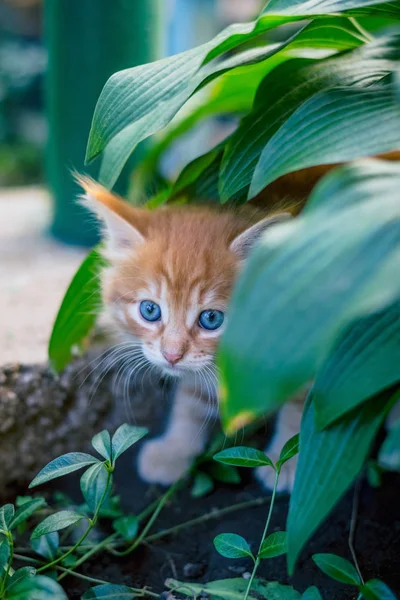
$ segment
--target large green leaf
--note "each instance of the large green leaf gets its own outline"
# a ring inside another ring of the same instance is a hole
[[[30,542],[33,550],[39,555],[52,561],[56,556],[59,545],[59,535],[57,531],[55,532],[49,533],[34,539]]]
[[[230,533],[222,533],[214,538],[214,545],[219,554],[227,558],[234,558],[253,557],[249,544],[242,536]]]
[[[50,362],[55,371],[59,372],[63,370],[77,351],[84,348],[86,339],[94,324],[101,305],[101,295],[99,275],[104,262],[98,252],[93,250],[84,260],[71,282],[66,292],[53,327],[48,350]]]
[[[35,512],[47,504],[44,498],[36,498],[26,502],[16,511],[14,516],[10,524],[10,529],[14,528],[20,524],[24,522]]]
[[[45,466],[34,479],[29,486],[31,488],[51,480],[65,475],[95,463],[99,463],[98,459],[88,454],[79,452],[71,452],[56,458]]]
[[[396,302],[390,306],[363,318],[349,325],[328,356],[326,360],[319,370],[313,388],[313,395],[316,412],[316,423],[318,428],[324,428],[368,398],[400,380],[399,366],[400,362],[400,303]]]
[[[232,465],[242,467],[248,467],[253,468],[263,466],[269,466],[275,468],[270,458],[263,452],[257,449],[250,447],[237,446],[223,450],[212,457],[217,461],[227,465]]]
[[[198,597],[203,594],[213,600],[243,600],[249,582],[243,578],[232,578],[201,584],[182,582],[170,578],[166,582],[167,587],[173,590],[177,590],[182,595],[192,597]],[[254,581],[248,597],[252,599],[264,598],[270,600],[299,600],[301,595],[290,586],[282,585],[276,582],[269,582],[256,578]]]
[[[37,575],[32,578],[27,577],[17,582],[9,592],[7,596],[7,600],[68,600],[66,594],[58,583],[49,577],[42,575]]]
[[[344,162],[352,159],[371,156],[394,150],[400,147],[400,106],[391,83],[362,89],[342,88],[323,91],[313,96],[291,115],[264,147],[254,172],[249,193],[250,198],[255,196],[272,181],[285,174],[311,166]]]
[[[327,553],[322,553],[313,555],[313,559],[317,566],[328,576],[342,583],[357,586],[361,584],[361,579],[354,565],[348,561],[348,560],[336,555]]]
[[[65,511],[60,511],[49,516],[36,526],[31,535],[31,539],[33,540],[47,534],[64,529],[88,517],[74,511],[64,510]]]
[[[323,60],[293,59],[279,66],[264,78],[257,91],[253,108],[227,143],[221,168],[220,183],[220,193],[223,200],[231,198],[241,190],[246,189],[252,180],[253,174],[262,153],[271,139],[300,106],[318,92],[338,87],[355,86],[362,89],[380,80],[397,69],[400,56],[400,34],[393,33],[380,37],[367,44],[350,52],[346,52]],[[346,128],[342,128],[342,141],[347,139]],[[358,154],[354,151],[354,159]],[[269,155],[265,149],[265,156]]]
[[[265,14],[287,14],[292,15],[298,13],[303,14],[306,10],[309,14],[320,15],[326,13],[330,13],[341,12],[354,9],[363,9],[374,5],[385,4],[395,4],[393,3],[387,3],[387,0],[307,0],[303,2],[299,2],[295,0],[270,0],[262,12]]]
[[[232,299],[229,325],[222,339],[218,361],[222,368],[220,396],[222,416],[227,430],[231,432],[251,421],[257,415],[273,410],[313,378],[322,356],[326,355],[343,328],[352,320],[392,302],[400,290],[400,283],[396,273],[399,258],[400,208],[397,197],[400,180],[400,167],[394,165],[383,168],[379,196],[374,188],[360,200],[358,193],[359,176],[369,168],[346,167],[344,171],[348,176],[346,194],[341,185],[337,185],[339,196],[332,195],[330,201],[333,206],[347,197],[348,207],[330,213],[327,219],[323,203],[318,206],[317,196],[324,195],[324,186],[320,186],[314,197],[315,208],[297,219],[270,228],[248,261]],[[334,179],[341,180],[343,170],[339,170],[329,178],[330,190]],[[376,175],[379,167],[371,160],[371,171]]]
[[[81,490],[86,502],[92,511],[94,512],[99,508],[100,502],[105,500],[108,495],[111,491],[111,483],[108,484],[108,490],[106,496],[104,496],[107,489],[108,475],[106,468],[101,462],[93,465],[87,469],[81,478],[80,483]]]
[[[397,597],[395,595],[385,583],[377,579],[373,579],[359,587],[363,597],[367,600],[397,600]]]
[[[298,555],[303,546],[330,512],[340,498],[353,482],[363,465],[377,432],[385,417],[387,410],[399,396],[399,392],[384,392],[379,396],[375,397],[346,415],[329,429],[318,431],[315,426],[315,410],[310,397],[302,419],[300,438],[300,452],[294,487],[291,497],[287,526],[288,538],[288,569],[292,573]]]
[[[10,504],[6,504],[0,508],[0,528],[3,532],[7,532],[11,528],[11,524],[14,517],[15,511],[14,505]]]
[[[113,464],[117,460],[120,455],[145,436],[148,432],[147,428],[134,426],[127,424],[122,424],[115,432],[111,439],[112,447],[112,456]]]

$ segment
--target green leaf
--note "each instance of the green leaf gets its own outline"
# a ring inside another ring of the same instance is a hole
[[[299,434],[297,434],[291,438],[286,442],[281,451],[279,459],[276,466],[279,468],[285,463],[299,453]]]
[[[400,421],[398,421],[392,429],[388,433],[379,451],[378,462],[379,466],[387,470],[394,471],[400,471]]]
[[[341,557],[331,554],[326,553],[324,554],[316,554],[312,557],[317,566],[327,575],[332,578],[343,583],[357,586],[360,585],[361,581],[356,569],[349,561]]]
[[[207,474],[202,472],[198,472],[195,476],[193,485],[191,489],[191,495],[195,498],[199,498],[205,496],[212,491],[214,486],[212,478]]]
[[[253,557],[250,547],[246,540],[242,537],[236,534],[226,533],[228,534],[220,534],[214,538],[214,545],[219,554],[227,558],[234,558]]]
[[[82,515],[74,511],[64,510],[66,511],[60,511],[49,516],[36,526],[31,535],[32,540],[44,535],[50,533],[64,529],[71,525],[75,524],[83,519],[88,518],[84,515]]]
[[[301,600],[323,600],[321,595],[319,591],[315,586],[311,586],[305,591],[301,597]]]
[[[31,547],[38,555],[42,556],[50,561],[54,560],[57,554],[57,550],[59,546],[59,535],[57,531],[55,531],[30,540]]]
[[[288,540],[288,569],[292,573],[299,552],[320,524],[327,516],[340,498],[352,483],[360,471],[368,454],[372,443],[385,417],[385,413],[396,399],[398,394],[384,392],[380,396],[374,397],[364,404],[346,415],[339,421],[328,429],[321,431],[316,430],[313,403],[308,399],[303,416],[300,434],[300,442],[301,448],[294,487],[291,497],[287,524]]]
[[[380,4],[384,4],[388,0],[316,0],[306,0],[300,3],[296,0],[270,0],[264,9],[262,14],[286,14],[293,15],[299,12],[301,14],[307,11],[311,15],[322,15],[326,13],[344,12],[353,9],[364,8]]]
[[[9,531],[12,521],[14,517],[15,510],[13,505],[11,504],[6,504],[0,508],[0,530],[2,530],[6,532]]]
[[[263,452],[254,448],[239,446],[237,447],[229,448],[218,453],[213,458],[215,460],[228,465],[232,465],[240,467],[250,467],[252,468],[262,466],[270,466],[275,468],[272,462],[267,455]]]
[[[372,579],[365,584],[360,587],[360,591],[366,600],[397,600],[395,595],[385,583],[381,581],[376,579]]]
[[[324,428],[371,396],[399,381],[400,377],[396,364],[400,364],[400,301],[395,303],[350,324],[336,343],[325,362],[320,368],[313,387],[313,396],[316,409],[316,423],[318,428]]]
[[[132,426],[127,424],[123,424],[117,429],[112,438],[112,457],[114,464],[118,457],[130,447],[146,435],[148,432],[147,428]]]
[[[14,586],[7,597],[7,600],[68,600],[67,596],[59,584],[49,577],[41,575],[36,575],[35,577],[22,579]]]
[[[223,483],[230,484],[236,484],[240,483],[241,479],[240,475],[236,467],[223,464],[224,463],[211,463],[207,468],[212,478]]]
[[[85,471],[80,480],[80,485],[83,496],[89,507],[95,513],[100,504],[101,500],[105,500],[106,496],[102,497],[107,488],[108,476],[106,468],[101,462],[93,465]],[[107,496],[111,491],[111,481],[109,482]]]
[[[134,539],[137,535],[139,524],[138,518],[134,515],[127,515],[119,518],[113,521],[113,526],[116,532],[120,534],[123,539],[130,541]]]
[[[267,143],[260,156],[252,178],[249,194],[249,198],[256,196],[268,184],[285,174],[316,165],[340,163],[356,158],[372,156],[397,149],[400,145],[400,108],[392,85],[379,85],[365,89],[348,89],[344,88],[324,90],[310,98],[291,115]]]
[[[108,584],[104,584],[93,587],[89,590],[82,596],[82,600],[99,599],[126,600],[130,600],[136,597],[136,594],[133,589],[123,585]]]
[[[0,578],[1,580],[1,575],[6,568],[7,565],[9,560],[10,554],[10,548],[9,539],[6,537],[2,538],[4,539],[0,539]]]
[[[45,466],[34,479],[28,487],[31,488],[42,484],[51,480],[65,475],[71,473],[84,467],[95,463],[99,463],[98,459],[88,454],[79,452],[71,452],[56,458]]]
[[[342,206],[341,210],[327,210],[324,181],[310,198],[314,209],[291,221],[271,226],[248,260],[232,298],[230,310],[230,325],[222,337],[218,360],[221,371],[220,407],[226,431],[229,435],[259,415],[274,411],[289,397],[298,392],[314,377],[322,356],[326,356],[347,324],[388,304],[399,294],[399,280],[396,276],[398,261],[398,238],[400,234],[400,206],[395,198],[400,185],[400,167],[380,161],[367,161],[359,165],[340,168],[330,175],[327,186],[331,191],[336,180],[336,193],[330,196],[330,206]],[[379,194],[375,186],[367,190],[364,184],[367,173],[380,181]],[[360,186],[365,194],[360,199]]]
[[[264,559],[268,559],[286,554],[287,550],[287,536],[286,532],[282,531],[278,531],[269,535],[264,541],[260,550],[259,556]]]
[[[11,578],[8,579],[6,587],[7,597],[8,598],[8,594],[14,589],[17,584],[23,580],[30,579],[34,577],[36,573],[36,569],[31,566],[27,566],[19,569],[15,571]]]
[[[379,38],[354,50],[323,59],[296,59],[290,60],[279,66],[266,76],[258,88],[252,110],[243,120],[239,127],[230,137],[226,146],[220,174],[220,194],[223,201],[233,197],[241,190],[246,190],[255,175],[255,170],[262,154],[267,158],[270,145],[282,126],[288,128],[285,124],[293,113],[316,94],[336,88],[351,88],[350,92],[360,93],[372,84],[377,83],[397,69],[399,54],[399,33],[394,33]],[[303,137],[303,128],[287,133],[287,140],[293,133],[295,141]],[[341,144],[350,143],[354,139],[347,136],[347,131],[342,129]],[[352,159],[361,155],[355,150]],[[259,174],[262,178],[262,166],[260,162]],[[323,163],[318,156],[318,164]]]
[[[111,461],[112,458],[111,453],[111,440],[109,432],[107,430],[103,430],[103,431],[95,435],[92,439],[92,445],[95,449],[101,456],[107,460]]]
[[[179,591],[180,594],[191,597],[199,597],[203,594],[213,600],[243,600],[248,584],[248,580],[241,578],[224,579],[207,583],[203,583],[197,584],[190,582],[190,584],[172,579],[166,580],[166,586],[170,589]],[[264,598],[270,600],[300,600],[300,594],[290,586],[282,585],[277,582],[268,582],[258,578],[254,578],[252,588],[249,594],[249,598],[254,599]]]
[[[86,345],[86,340],[96,320],[101,305],[100,272],[104,265],[104,261],[97,250],[92,250],[85,259],[74,276],[66,292],[54,324],[49,344],[48,353],[51,366],[57,372],[61,372],[76,354],[77,350],[81,351]]]
[[[44,498],[37,498],[23,503],[22,505],[16,512],[10,524],[10,529],[14,528],[25,521],[35,512],[47,504]]]

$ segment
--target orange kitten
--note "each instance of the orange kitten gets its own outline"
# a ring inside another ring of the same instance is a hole
[[[167,485],[178,479],[189,467],[195,457],[202,453],[206,444],[211,412],[216,414],[217,404],[214,358],[220,337],[226,327],[228,306],[233,285],[247,255],[265,229],[274,223],[290,216],[286,213],[265,217],[262,213],[249,208],[233,211],[207,207],[183,206],[165,206],[154,211],[133,207],[88,178],[80,177],[79,181],[86,193],[86,204],[103,222],[106,241],[105,254],[110,264],[103,273],[103,290],[104,300],[120,329],[139,345],[140,351],[147,361],[164,372],[180,378],[169,424],[163,436],[144,444],[139,460],[139,472],[145,480]],[[299,429],[299,417],[294,424],[283,421],[273,443],[278,455],[282,445]],[[292,477],[288,474],[287,484],[282,480],[281,489],[290,488]]]

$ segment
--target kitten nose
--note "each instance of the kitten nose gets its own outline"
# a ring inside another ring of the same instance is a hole
[[[169,363],[173,365],[177,363],[182,357],[183,356],[183,352],[179,351],[168,351],[164,350],[162,353],[165,358]]]

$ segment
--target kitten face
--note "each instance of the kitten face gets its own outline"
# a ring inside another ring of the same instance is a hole
[[[167,206],[154,211],[132,207],[88,178],[78,178],[86,193],[85,204],[103,220],[106,240],[106,254],[109,264],[103,275],[103,297],[119,328],[129,337],[139,343],[143,354],[150,363],[173,375],[180,375],[205,369],[213,362],[219,340],[227,324],[227,310],[232,288],[248,251],[268,225],[282,219],[281,215],[261,220],[253,211],[223,212],[206,207],[185,207]]]

